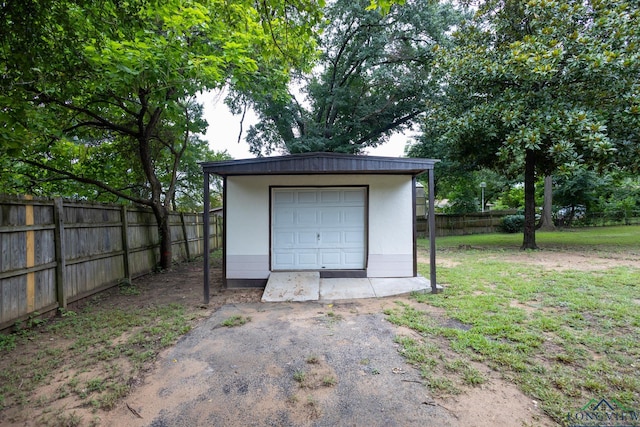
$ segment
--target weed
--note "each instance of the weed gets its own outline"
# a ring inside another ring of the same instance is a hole
[[[341,321],[343,320],[343,316],[342,314],[338,314],[332,311],[328,311],[326,314],[330,321],[335,322]]]
[[[239,315],[234,315],[225,320],[220,324],[223,326],[228,327],[232,327],[241,326],[245,324],[250,321],[251,321],[251,317],[248,316],[246,317]]]
[[[422,371],[423,377],[427,382],[427,385],[432,392],[442,394],[456,395],[461,393],[460,389],[456,387],[452,380],[446,377],[441,376],[427,375]]]
[[[305,372],[301,370],[296,370],[293,375],[293,379],[297,382],[302,386],[303,386],[306,379],[306,374]]]
[[[140,295],[140,291],[138,287],[133,284],[128,280],[123,280],[118,284],[120,294],[122,295],[129,296],[135,296]]]
[[[16,338],[14,334],[7,334],[7,335],[0,333],[0,351],[9,351],[15,349],[16,345]]]
[[[100,392],[104,391],[106,387],[105,382],[105,380],[100,378],[96,378],[89,380],[86,384],[86,388],[88,392]]]
[[[318,364],[320,363],[320,359],[315,355],[311,355],[306,358],[306,363],[311,364]]]
[[[63,317],[73,317],[77,316],[77,313],[74,311],[68,310],[62,307],[61,306],[58,310],[59,314]]]
[[[99,407],[106,410],[110,410],[114,408],[119,400],[123,397],[126,396],[130,389],[128,385],[121,383],[115,383],[110,386],[108,391],[102,394],[98,399]]]
[[[307,395],[306,407],[310,409],[311,413],[310,415],[312,418],[316,418],[320,417],[321,413],[320,409],[319,404],[315,398],[311,395],[309,395],[308,397]]]
[[[478,370],[470,366],[466,366],[462,374],[462,378],[464,383],[470,386],[476,386],[485,383],[486,379],[484,375]]]
[[[331,387],[335,385],[337,382],[337,381],[334,377],[330,376],[327,376],[322,379],[322,384],[327,387]]]
[[[58,410],[53,414],[49,417],[45,417],[39,421],[40,424],[45,425],[59,426],[70,427],[77,427],[82,425],[83,417],[74,411],[70,413],[66,413],[62,410]]]

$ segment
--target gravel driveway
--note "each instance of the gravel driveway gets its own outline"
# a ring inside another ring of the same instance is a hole
[[[308,303],[258,303],[225,305],[161,356],[155,369],[127,399],[126,405],[114,410],[105,421],[109,425],[152,426],[449,426],[457,425],[456,419],[444,409],[433,402],[417,371],[405,362],[393,340],[399,329],[385,320],[381,310],[394,305],[393,300],[384,298],[332,304]],[[251,317],[250,321],[241,326],[225,327],[221,323],[233,316]]]

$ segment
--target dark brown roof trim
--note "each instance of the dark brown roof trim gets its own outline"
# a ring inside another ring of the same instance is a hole
[[[239,175],[285,175],[308,174],[402,174],[419,175],[433,168],[439,160],[418,158],[404,158],[386,157],[320,152],[322,153],[308,153],[282,156],[200,163],[204,172],[222,176]]]

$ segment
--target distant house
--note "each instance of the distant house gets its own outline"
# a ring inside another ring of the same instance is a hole
[[[222,217],[224,212],[223,211],[223,207],[221,206],[213,208],[212,207],[209,211],[210,215],[215,216]]]
[[[319,271],[322,277],[417,277],[416,222],[416,176],[429,173],[429,198],[433,198],[433,167],[438,160],[365,156],[330,153],[310,153],[284,156],[202,163],[205,176],[205,201],[209,200],[208,190],[209,174],[223,177],[224,234],[223,255],[223,276],[226,287],[263,287],[272,271]],[[208,272],[205,276],[205,300],[208,292]],[[432,286],[435,290],[435,266],[433,261]]]

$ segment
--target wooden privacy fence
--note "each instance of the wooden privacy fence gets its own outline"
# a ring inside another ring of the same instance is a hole
[[[435,214],[436,237],[488,233],[500,232],[502,220],[505,216],[515,214],[517,210],[503,210],[499,211],[492,211],[461,214]],[[417,231],[419,236],[424,237],[428,236],[428,232],[427,219],[420,216],[417,220]]]
[[[128,280],[153,271],[159,261],[159,240],[155,218],[150,210],[125,206],[68,202],[60,199],[48,200],[0,197],[0,331],[31,315],[51,311]],[[173,261],[179,262],[203,255],[204,244],[203,214],[170,213]],[[210,248],[219,248],[222,242],[222,218],[212,215],[210,222]]]

